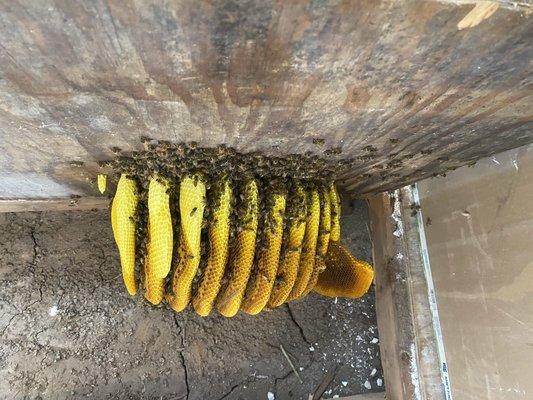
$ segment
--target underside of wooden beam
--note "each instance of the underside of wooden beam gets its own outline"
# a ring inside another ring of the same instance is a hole
[[[72,195],[95,196],[96,163],[116,156],[112,149],[119,148],[127,152],[141,149],[141,136],[178,143],[195,141],[200,147],[224,144],[244,152],[256,151],[277,156],[307,152],[331,159],[351,159],[349,171],[338,177],[340,186],[356,195],[394,189],[474,162],[483,157],[533,142],[531,106],[531,42],[533,22],[527,3],[501,0],[494,2],[404,0],[344,1],[185,0],[167,1],[146,0],[125,5],[115,2],[74,0],[66,2],[38,1],[0,2],[0,77],[0,198],[50,198]]]

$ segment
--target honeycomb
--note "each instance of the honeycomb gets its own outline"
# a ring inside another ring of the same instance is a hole
[[[193,280],[196,274],[200,263],[201,247],[201,234],[204,210],[205,207],[206,187],[203,179],[197,176],[187,176],[180,182],[179,197],[179,213],[181,222],[178,249],[178,262],[172,280],[172,293],[169,297],[169,305],[176,311],[181,311],[185,309],[189,303],[191,298],[191,288]]]
[[[119,253],[121,262],[123,279],[129,295],[135,295],[138,289],[137,281],[135,275],[135,267],[136,243],[134,218],[136,214],[138,201],[137,190],[137,186],[134,180],[130,179],[123,173],[118,182],[115,196],[112,203],[111,212],[111,216],[112,228]]]
[[[220,313],[227,317],[232,317],[239,311],[249,278],[254,260],[256,240],[258,224],[259,200],[258,186],[256,180],[249,180],[245,183],[241,204],[242,216],[239,220],[237,230],[233,244],[229,264],[227,270],[227,283],[223,287],[220,292],[217,299],[217,308]]]
[[[296,209],[297,213],[289,224],[287,238],[276,276],[276,279],[268,303],[268,307],[272,308],[280,305],[284,303],[289,295],[296,280],[301,257],[302,245],[306,228],[307,198],[305,190],[301,184],[295,188],[295,201],[290,205],[292,209],[299,204],[304,205]]]
[[[293,287],[287,299],[288,302],[299,297],[306,288],[314,268],[320,221],[320,197],[317,189],[313,189],[309,196],[309,201],[307,215],[305,232],[303,241],[303,245],[297,277]]]
[[[207,316],[215,309],[224,316],[232,317],[240,311],[255,315],[267,308],[273,308],[305,296],[313,290],[326,296],[360,297],[368,290],[373,278],[373,271],[370,265],[353,257],[340,241],[340,199],[333,179],[344,164],[336,164],[312,155],[269,156],[257,153],[242,154],[224,146],[213,148],[200,148],[195,143],[175,144],[145,139],[145,150],[121,155],[114,160],[101,162],[101,174],[112,178],[115,173],[119,178],[111,209],[111,221],[120,259],[125,286],[131,295],[135,295],[140,279],[146,301],[156,305],[166,301],[173,310],[181,312],[190,304],[198,315]],[[135,270],[140,270],[139,280]]]
[[[231,198],[232,194],[230,182],[227,178],[222,183],[218,196],[218,205],[213,211],[211,218],[211,224],[209,228],[209,253],[205,269],[204,269],[199,286],[196,292],[192,303],[195,310],[200,316],[207,316],[211,311],[217,295],[220,289],[222,279],[224,274],[228,256],[228,247],[230,228]]]
[[[244,298],[241,305],[241,310],[252,315],[259,313],[265,306],[269,299],[276,275],[278,267],[283,235],[283,220],[286,204],[286,194],[277,193],[272,195],[268,200],[269,204],[265,220],[266,230],[264,236],[264,248],[258,252],[257,265],[255,273],[250,277]]]
[[[373,279],[374,273],[373,269],[368,263],[356,259],[339,241],[330,241],[328,252],[324,259],[325,265],[325,269],[319,276],[318,281],[314,289],[319,294],[330,297],[336,297],[359,298],[367,292]]]
[[[331,212],[329,191],[324,187],[322,187],[320,193],[320,205],[321,209],[320,216],[319,232],[317,242],[316,255],[313,270],[306,287],[299,297],[305,297],[312,291],[316,284],[320,273],[325,269],[325,265],[323,259],[327,253],[330,239],[331,223]]]

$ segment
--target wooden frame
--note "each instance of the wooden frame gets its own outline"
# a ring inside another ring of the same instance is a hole
[[[381,358],[386,384],[387,398],[396,400],[411,399],[451,400],[450,384],[440,329],[440,325],[426,247],[423,223],[416,186],[412,185],[392,192],[372,196],[369,200],[370,226],[376,275],[376,309],[380,338]]]
[[[97,209],[104,209],[109,206],[110,200],[104,196],[98,197],[93,197],[68,198],[44,199],[0,199],[0,213],[5,212],[26,212],[55,211],[90,210]]]

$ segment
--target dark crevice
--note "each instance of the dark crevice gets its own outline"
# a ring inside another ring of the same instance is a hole
[[[190,387],[188,369],[184,354],[182,350],[180,350],[179,353],[180,361],[183,368],[185,377],[186,393],[185,399],[188,399],[190,394]],[[178,318],[176,313],[174,313],[173,318],[175,324],[178,330],[178,334],[180,335],[181,339],[181,343],[180,348],[184,348],[185,346],[185,339],[183,335],[183,330],[179,323]]]
[[[3,336],[15,318],[23,313],[23,311],[22,311],[15,314],[9,319],[7,324],[6,325],[2,330],[2,336]]]
[[[310,346],[312,346],[312,342],[308,340],[302,327],[298,322],[295,317],[289,304],[290,303],[286,303],[287,308],[288,312],[289,315],[294,324],[297,326],[300,332],[300,334],[303,340]]]
[[[246,380],[241,382],[231,387],[229,391],[222,395],[218,400],[223,400],[230,396],[233,392],[243,385],[247,383],[250,383],[254,381],[252,381],[248,379]]]
[[[41,225],[40,223],[36,226],[30,226],[30,236],[33,244],[32,247],[32,259],[29,264],[29,268],[30,272],[35,280],[36,269],[41,255],[39,251],[40,247],[37,240],[36,235],[36,231]],[[43,288],[45,283],[43,279],[38,280],[39,287],[38,285],[39,299],[41,302],[43,298]]]
[[[32,259],[30,263],[30,269],[32,274],[35,274],[35,270],[37,262],[39,245],[38,245],[35,234],[35,228],[31,226],[30,232],[30,236],[32,240],[33,244],[32,250],[33,252]]]
[[[26,312],[29,308],[38,303],[42,300],[42,296],[40,300],[36,300],[29,304],[20,311],[15,314],[9,319],[7,324],[2,330],[2,335],[4,335],[7,330],[16,317],[21,316]]]
[[[294,374],[294,371],[292,369],[287,372],[287,373],[282,376],[278,377],[275,377],[274,385],[275,385],[276,391],[277,393],[278,383],[280,381],[282,381],[286,379],[293,374]]]

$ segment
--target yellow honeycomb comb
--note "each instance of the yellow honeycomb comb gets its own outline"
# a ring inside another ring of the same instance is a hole
[[[123,279],[129,295],[135,295],[138,288],[135,273],[135,224],[134,219],[136,215],[138,201],[137,186],[135,181],[122,174],[119,180],[111,209],[111,219],[114,236],[119,252]]]

